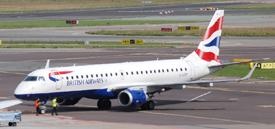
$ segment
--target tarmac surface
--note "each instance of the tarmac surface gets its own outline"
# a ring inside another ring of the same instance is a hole
[[[112,100],[112,108],[109,110],[98,110],[96,106],[97,100],[86,99],[84,98],[74,106],[61,106],[58,110],[59,116],[51,116],[51,101],[46,104],[48,110],[45,115],[35,116],[34,111],[34,102],[28,101],[23,101],[23,104],[11,107],[10,110],[20,110],[23,112],[22,121],[17,128],[25,129],[30,128],[64,128],[68,129],[83,128],[95,129],[112,128],[131,128],[135,129],[140,128],[148,129],[156,128],[160,129],[165,128],[211,129],[259,129],[274,129],[275,125],[274,116],[275,118],[275,81],[271,80],[255,79],[251,79],[247,81],[238,83],[220,83],[214,84],[214,87],[206,88],[195,86],[189,86],[183,90],[172,90],[160,94],[155,94],[154,100],[156,104],[155,110],[149,111],[144,111],[137,108],[133,108],[123,107],[119,105],[116,99]],[[138,61],[172,59],[183,57],[195,50],[197,46],[186,46],[179,48],[154,48],[132,49],[0,49],[0,80],[1,84],[0,97],[0,101],[3,100],[15,99],[13,93],[18,84],[22,81],[29,72],[40,68],[44,68],[47,59],[51,59],[50,67],[56,67],[74,65],[79,65],[123,62],[130,61]],[[190,19],[194,16],[203,15],[200,20],[210,19],[214,11],[198,11],[197,8],[202,7],[221,7],[239,5],[258,4],[257,0],[250,2],[245,1],[238,3],[230,2],[224,3],[220,3],[181,5],[129,8],[104,9],[71,11],[27,13],[4,14],[0,14],[0,21],[52,20],[83,19],[97,19],[116,18],[131,18],[129,20],[139,17],[150,19],[159,17],[159,11],[166,10],[176,10],[171,16],[178,18],[183,14]],[[170,24],[166,25],[147,25],[92,27],[50,28],[43,28],[0,30],[0,39],[4,41],[41,41],[45,40],[62,41],[86,40],[95,41],[120,41],[124,38],[136,39],[142,37],[109,36],[87,35],[84,31],[108,29],[113,30],[142,28],[155,29],[164,26],[171,26],[176,28],[179,24]],[[231,61],[235,58],[250,58],[252,59],[270,57],[273,61],[275,52],[274,37],[222,37],[220,53],[220,58]],[[227,20],[225,19],[224,27],[249,27],[253,26],[264,27],[269,26],[274,27],[274,17],[268,14],[274,14],[274,10],[225,10],[225,14],[229,16]],[[199,43],[202,37],[162,37],[144,36],[143,39],[147,42],[162,42],[169,43],[178,42]],[[211,90],[209,94],[189,103],[187,101]],[[215,76],[208,76],[203,79],[225,79],[225,77]],[[190,25],[199,25],[203,27],[207,26],[208,22],[189,24]],[[261,17],[255,16],[244,16],[250,14],[266,14]],[[8,127],[7,123],[1,123],[0,128]],[[268,0],[267,3],[275,1]],[[187,6],[190,10],[186,11]]]
[[[213,2],[209,3],[187,4],[164,5],[154,6],[144,6],[136,7],[120,8],[98,9],[77,10],[69,11],[57,11],[35,12],[12,13],[0,13],[0,21],[35,21],[40,20],[44,21],[49,20],[72,20],[76,19],[81,20],[87,20],[106,19],[136,17],[154,16],[158,16],[160,12],[170,11],[174,11],[173,13],[169,14],[174,16],[179,15],[209,15],[213,14],[212,11],[200,11],[199,8],[213,7],[217,8],[224,9],[224,7],[233,6],[249,5],[258,4],[262,4],[257,2],[243,2],[245,1],[238,2],[234,2],[231,1],[227,2]],[[240,15],[245,14],[243,15],[256,14],[274,14],[274,10],[244,10],[236,12],[236,10],[230,10],[226,12],[229,14],[236,15],[236,14]]]

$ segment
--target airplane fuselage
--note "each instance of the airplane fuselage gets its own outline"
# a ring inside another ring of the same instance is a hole
[[[207,67],[201,67],[204,65],[200,65],[199,66],[200,62],[188,61],[181,59],[175,59],[171,60],[159,60],[139,62],[130,62],[107,64],[90,65],[82,66],[76,66],[53,68],[43,69],[37,70],[29,74],[28,77],[37,77],[37,81],[22,81],[19,85],[15,91],[15,97],[26,100],[32,100],[39,98],[43,100],[47,100],[52,98],[56,96],[61,99],[66,98],[85,97],[95,99],[106,98],[110,99],[117,98],[118,93],[114,92],[108,92],[108,89],[119,86],[143,86],[155,84],[172,83],[182,82],[195,80],[211,73]],[[45,80],[39,80],[39,77],[43,77]]]

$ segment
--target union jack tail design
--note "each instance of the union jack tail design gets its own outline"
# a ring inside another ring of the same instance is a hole
[[[213,16],[211,21],[200,43],[197,49],[194,51],[200,59],[204,60],[208,62],[214,61],[221,62],[218,60],[219,56],[219,52],[221,36],[223,20],[224,16],[224,10],[217,10]]]

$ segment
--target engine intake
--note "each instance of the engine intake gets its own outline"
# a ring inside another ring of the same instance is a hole
[[[148,99],[148,97],[144,92],[143,90],[133,90],[127,89],[125,90],[120,92],[118,96],[118,100],[120,104],[120,105],[125,106],[129,106],[136,107],[140,106],[145,103]]]

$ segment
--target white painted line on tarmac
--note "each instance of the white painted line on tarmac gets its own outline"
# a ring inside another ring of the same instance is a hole
[[[202,119],[211,120],[218,121],[231,122],[235,123],[250,124],[255,124],[259,125],[259,124],[263,125],[263,123],[252,122],[244,121],[233,120],[227,119],[213,118],[209,117],[195,116],[187,115],[177,114],[163,113],[155,112],[145,111],[141,111],[139,112],[150,114],[160,115],[171,116],[184,117],[189,118]]]

